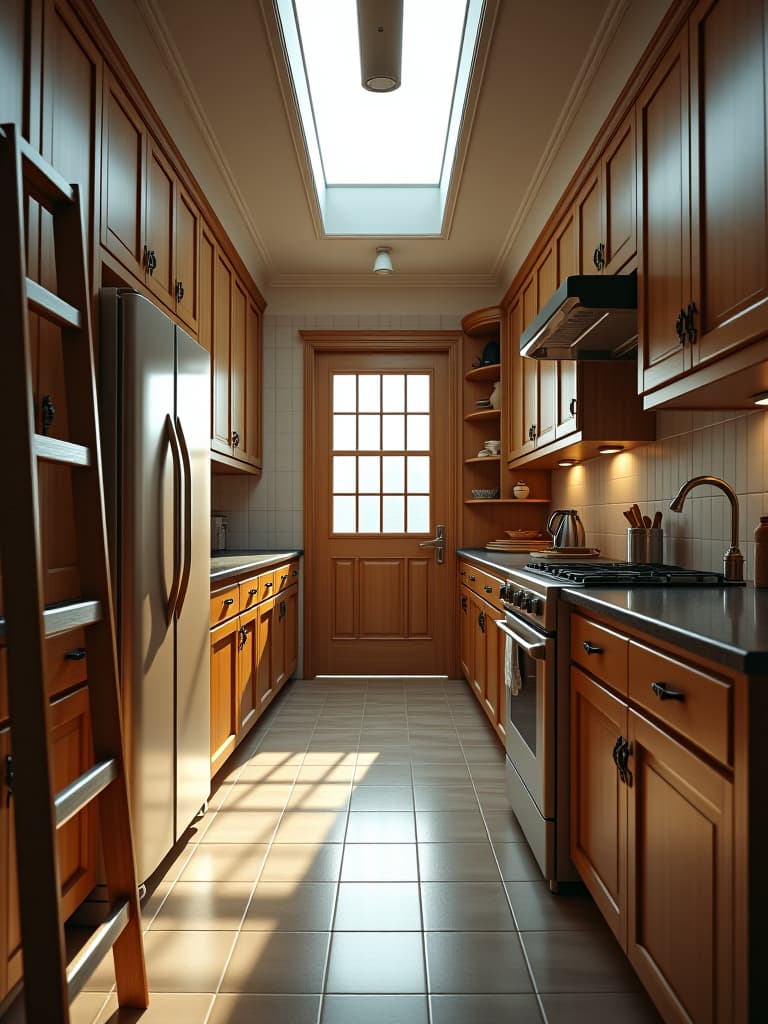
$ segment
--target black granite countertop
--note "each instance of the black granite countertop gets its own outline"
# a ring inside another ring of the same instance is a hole
[[[642,587],[594,586],[587,588],[563,588],[560,596],[572,605],[610,618],[618,624],[633,627],[645,633],[717,662],[730,669],[754,676],[768,675],[768,589],[756,590],[750,582],[743,586]],[[458,549],[457,554],[500,574],[508,568],[522,568],[530,556],[488,551],[484,549]]]
[[[277,551],[257,550],[241,550],[216,553],[211,555],[210,579],[212,584],[218,583],[248,571],[253,571],[257,573],[261,570],[300,557],[303,553],[303,549],[286,549]]]

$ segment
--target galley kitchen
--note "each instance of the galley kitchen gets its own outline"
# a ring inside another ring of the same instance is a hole
[[[768,16],[765,0],[591,0],[537,4],[495,0],[5,0],[0,6],[1,445],[6,487],[0,515],[0,1021],[4,1024],[104,1024],[121,1020],[291,1024],[620,1021],[635,1024],[742,1024],[768,1018],[764,928],[768,835],[758,772],[768,712]]]

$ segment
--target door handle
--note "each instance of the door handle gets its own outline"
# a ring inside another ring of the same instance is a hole
[[[436,526],[436,536],[428,540],[419,543],[419,548],[434,548],[436,552],[436,560],[437,564],[444,564],[445,542],[445,526],[441,524]]]
[[[173,576],[167,600],[166,615],[167,624],[171,623],[176,610],[182,573],[180,548],[178,540],[176,526],[178,522],[182,493],[182,459],[180,447],[173,421],[170,415],[166,415],[165,426],[173,461],[174,475],[174,528],[173,551]]]
[[[183,469],[183,513],[184,517],[183,558],[182,568],[176,607],[176,614],[180,616],[189,584],[192,556],[192,496],[191,473],[191,461],[188,447],[180,419],[176,417],[176,427],[180,446]]]

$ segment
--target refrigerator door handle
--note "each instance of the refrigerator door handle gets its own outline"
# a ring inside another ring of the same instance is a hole
[[[181,574],[181,556],[177,533],[178,514],[181,500],[182,480],[182,460],[179,442],[171,415],[167,414],[165,421],[165,426],[173,461],[174,475],[174,536],[173,575],[172,581],[168,596],[166,611],[166,621],[170,625],[177,607]]]
[[[192,476],[189,450],[180,418],[176,417],[176,428],[180,444],[182,462],[184,471],[182,492],[183,496],[184,521],[183,530],[183,565],[176,607],[177,616],[181,614],[188,587],[190,577],[192,560],[192,501],[191,484]]]

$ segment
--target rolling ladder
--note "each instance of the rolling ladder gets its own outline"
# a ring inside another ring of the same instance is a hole
[[[108,950],[113,949],[119,1005],[141,1009],[149,1005],[122,743],[113,611],[107,551],[90,312],[79,190],[66,181],[21,138],[13,124],[0,127],[0,237],[3,241],[0,278],[0,453],[6,492],[0,503],[0,532],[14,773],[13,789],[27,1024],[70,1024],[69,1006]],[[48,696],[46,692],[44,641],[48,635],[85,627],[94,766],[57,794],[53,788]],[[110,901],[110,912],[71,962],[66,962],[55,832],[94,799],[98,802],[104,875]],[[82,601],[44,608],[37,478],[40,459],[71,465]],[[61,328],[71,442],[35,434],[28,314],[35,313]],[[52,213],[58,295],[26,277],[24,205],[28,195]]]

